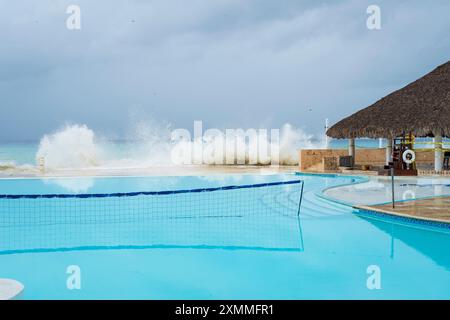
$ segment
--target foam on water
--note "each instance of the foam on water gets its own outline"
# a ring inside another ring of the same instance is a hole
[[[299,148],[320,148],[324,146],[324,139],[314,143],[314,137],[289,124],[285,124],[280,131],[279,141],[274,143],[265,135],[258,134],[257,139],[247,139],[235,136],[236,141],[230,144],[217,144],[217,141],[207,135],[192,141],[181,141],[175,142],[171,140],[171,130],[168,124],[161,125],[151,121],[137,123],[128,138],[128,142],[113,142],[101,137],[85,125],[74,124],[67,125],[55,133],[46,135],[41,139],[36,156],[36,165],[38,166],[42,160],[47,170],[56,169],[77,169],[97,167],[102,168],[142,168],[154,166],[169,166],[190,163],[210,165],[216,163],[217,155],[225,156],[231,154],[236,161],[244,159],[244,163],[250,163],[249,154],[251,150],[258,150],[258,157],[256,163],[251,164],[267,165],[271,163],[270,150],[274,148],[279,151],[279,160],[281,165],[294,165],[298,163],[298,157],[297,153]],[[191,150],[192,152],[183,154],[186,158],[179,162],[174,161],[173,150]]]

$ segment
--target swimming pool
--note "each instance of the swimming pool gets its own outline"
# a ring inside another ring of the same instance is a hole
[[[41,205],[27,203],[30,199],[0,203],[0,278],[13,278],[25,284],[24,299],[328,299],[392,299],[399,298],[450,299],[450,233],[446,230],[358,215],[353,209],[318,196],[324,188],[356,182],[357,178],[341,176],[285,175],[214,175],[199,177],[156,177],[17,179],[0,180],[0,194],[32,195],[37,194],[79,195],[165,191],[217,188],[223,186],[274,185],[215,192],[180,193],[178,199],[169,193],[167,200],[127,202],[125,198],[87,202],[81,198],[68,199],[56,198],[37,201],[58,201]],[[79,267],[81,289],[71,289],[67,287],[70,266]],[[379,268],[381,289],[371,289],[367,284],[373,265]],[[301,183],[275,184],[300,180],[305,183],[300,213],[297,212]],[[145,212],[157,212],[156,217]]]
[[[389,203],[392,201],[391,184],[392,183],[390,177],[372,176],[363,180],[360,183],[328,188],[324,193],[327,197],[337,201],[355,205],[375,205]],[[450,178],[446,177],[409,177],[396,177],[394,185],[395,195],[395,199],[397,202],[438,197],[450,197]]]

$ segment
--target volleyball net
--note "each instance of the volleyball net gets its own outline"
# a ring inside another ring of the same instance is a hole
[[[299,217],[303,188],[303,180],[185,190],[123,193],[104,194],[0,195],[0,254],[34,251],[71,250],[97,248],[150,248],[154,247],[241,248],[280,250],[303,250]]]

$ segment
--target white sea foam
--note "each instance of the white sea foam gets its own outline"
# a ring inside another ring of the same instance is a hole
[[[298,153],[299,149],[321,149],[325,148],[325,134],[317,141],[315,140],[313,135],[305,133],[303,130],[296,128],[289,124],[285,124],[281,129],[279,151],[280,149],[280,163],[283,165],[298,165]]]
[[[101,152],[101,148],[95,140],[95,133],[85,125],[78,125],[67,125],[61,130],[53,134],[46,135],[41,139],[38,151],[36,155],[37,164],[40,164],[42,158],[44,161],[45,168],[72,168],[76,169],[88,167],[97,166],[101,164],[99,156]]]
[[[193,163],[214,164],[218,154],[224,156],[231,153],[235,159],[244,159],[244,163],[250,163],[249,153],[253,150],[259,150],[256,164],[267,165],[271,163],[270,153],[265,152],[273,148],[279,150],[279,164],[284,165],[293,165],[298,164],[298,149],[303,148],[319,148],[324,146],[324,141],[315,142],[314,137],[289,124],[285,124],[280,131],[278,142],[273,142],[265,135],[258,135],[257,139],[247,139],[235,136],[236,141],[230,144],[219,144],[208,136],[204,136],[193,141],[171,141],[171,134],[170,125],[148,121],[137,123],[127,137],[127,142],[112,142],[100,137],[92,130],[85,125],[67,125],[55,133],[46,135],[41,139],[36,157],[36,165],[43,164],[46,170],[59,169],[106,168],[143,168],[155,166],[170,166],[176,164],[173,160],[173,150],[177,149],[193,151],[188,154],[198,161]],[[184,159],[184,164],[193,159]]]
[[[229,158],[231,155],[231,163],[236,164],[243,164],[266,165],[275,164],[271,156],[276,155],[280,165],[298,165],[298,150],[302,148],[325,148],[325,136],[320,140],[316,140],[313,135],[306,134],[303,130],[296,128],[289,124],[284,124],[279,133],[279,137],[274,141],[269,130],[254,130],[253,134],[245,133],[241,135],[231,135],[216,133],[209,135],[205,135],[192,141],[190,140],[181,140],[174,145],[172,149],[172,159],[175,159],[177,163],[192,164],[229,164]]]

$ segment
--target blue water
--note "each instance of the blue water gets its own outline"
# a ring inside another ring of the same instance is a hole
[[[0,143],[0,164],[5,163],[9,163],[13,162],[19,165],[31,164],[33,165],[36,163],[35,156],[38,150],[38,143]]]
[[[296,206],[299,194],[297,186],[219,193],[193,194],[187,197],[150,201],[127,202],[125,198],[117,202],[67,202],[63,199],[48,212],[28,203],[0,203],[0,278],[15,278],[25,285],[24,299],[327,299],[375,299],[450,298],[450,235],[447,231],[358,216],[351,208],[333,203],[317,196],[323,188],[352,182],[355,178],[282,175],[260,176],[250,175],[228,176],[183,177],[100,178],[0,180],[0,193],[16,194],[31,193],[66,193],[76,190],[83,193],[123,192],[180,189],[303,179],[305,183],[300,216],[296,216]],[[81,271],[81,290],[69,290],[66,285],[69,265],[78,265]],[[380,266],[381,289],[369,290],[366,283],[369,276],[366,269],[372,265]],[[148,216],[148,205],[162,216]]]

